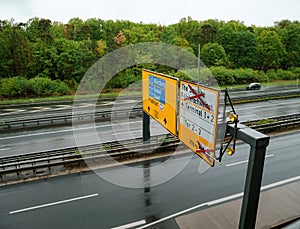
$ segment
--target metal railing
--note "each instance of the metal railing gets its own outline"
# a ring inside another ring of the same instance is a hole
[[[254,120],[243,122],[241,123],[245,125],[246,125],[258,131],[266,133],[273,131],[277,131],[285,128],[289,128],[293,127],[300,126],[300,113],[296,113],[294,114],[285,115],[279,116],[274,116],[263,119]]]
[[[25,128],[34,128],[43,126],[48,126],[63,125],[72,124],[72,120],[78,123],[90,122],[92,120],[99,121],[103,121],[108,120],[114,116],[117,117],[117,116],[121,117],[127,115],[131,117],[142,116],[142,107],[137,107],[132,109],[108,110],[92,113],[84,113],[73,115],[70,113],[62,115],[61,114],[57,115],[53,115],[42,117],[37,116],[35,117],[27,117],[21,120],[19,119],[0,120],[0,132]]]
[[[17,176],[13,179],[20,179],[22,176],[21,172],[28,171],[32,171],[34,175],[37,175],[37,169],[48,169],[51,173],[51,168],[57,166],[67,167],[71,165],[76,167],[85,166],[85,162],[92,160],[100,160],[104,161],[111,157],[115,159],[126,158],[131,158],[141,156],[145,153],[151,152],[156,148],[163,151],[167,151],[176,147],[180,144],[179,140],[171,135],[160,135],[152,137],[148,144],[144,144],[141,138],[121,141],[109,142],[101,144],[82,146],[78,148],[76,147],[72,147],[48,151],[13,156],[9,156],[0,158],[0,181],[6,180],[2,177],[9,174],[14,174]],[[240,123],[265,133],[293,127],[300,126],[300,114],[293,114],[281,116],[271,117],[261,120],[254,120]],[[269,123],[263,123],[265,122],[271,122]]]
[[[67,167],[75,163],[76,167],[84,166],[87,161],[101,160],[102,163],[110,159],[119,160],[125,158],[137,157],[137,152],[140,156],[151,153],[157,153],[162,150],[169,151],[167,150],[173,149],[179,145],[179,140],[168,134],[169,135],[160,135],[152,137],[150,143],[144,144],[141,138],[133,139],[120,142],[116,141],[112,142],[77,147],[72,147],[42,152],[13,156],[9,156],[0,158],[0,181],[4,181],[3,176],[10,174],[15,173],[17,178],[21,179],[23,171],[32,171],[35,176],[38,169],[48,169],[50,173],[51,167],[60,166]]]
[[[74,117],[72,114],[72,109],[68,108],[65,111],[67,112],[64,114],[39,116],[35,116],[34,118],[28,116],[22,119],[4,118],[0,118],[0,132],[11,130],[15,130],[25,128],[38,128],[47,126],[66,125],[72,124],[72,120],[74,121],[76,118],[76,122],[88,122],[94,120],[98,122],[107,120],[113,116],[118,116],[120,117],[125,115],[136,116],[141,117],[143,112],[141,104],[132,109],[122,109],[116,110],[108,109],[93,113],[91,111],[90,113],[84,112],[82,114],[78,114]],[[230,99],[235,102],[242,101],[248,101],[255,100],[267,97],[293,96],[300,95],[300,90],[294,90],[296,91],[270,93],[261,95],[255,94],[244,96],[234,96]]]

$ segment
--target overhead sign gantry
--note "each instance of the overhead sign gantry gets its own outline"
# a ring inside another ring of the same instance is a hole
[[[179,90],[178,95],[178,79],[149,71],[143,69],[143,107],[145,115],[143,117],[143,139],[150,139],[149,119],[149,115],[161,124],[191,149],[211,166],[214,166],[214,161],[217,160],[221,163],[222,157],[232,140],[234,140],[233,149],[230,149],[228,154],[232,155],[234,152],[236,138],[240,139],[251,146],[244,192],[242,208],[240,217],[239,228],[254,228],[255,225],[260,191],[266,150],[269,143],[269,137],[250,128],[238,124],[238,115],[236,114],[229,96],[227,90],[225,90],[225,99],[224,103],[226,109],[227,97],[232,108],[230,122],[227,122],[227,133],[232,137],[223,149],[223,144],[227,142],[222,142],[219,157],[215,157],[219,98],[219,91],[212,88],[208,88],[201,85],[185,81],[180,81]],[[178,126],[176,121],[178,117]]]

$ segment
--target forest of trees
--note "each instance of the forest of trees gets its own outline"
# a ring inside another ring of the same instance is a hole
[[[240,83],[247,83],[255,80],[260,82],[276,80],[297,79],[300,75],[300,21],[281,20],[270,27],[247,26],[238,21],[230,21],[226,22],[215,20],[197,21],[189,17],[181,19],[178,23],[166,26],[157,24],[136,23],[119,20],[115,21],[92,18],[84,21],[79,18],[73,18],[66,24],[51,21],[47,19],[33,18],[23,23],[16,23],[13,19],[0,21],[0,97],[42,96],[56,94],[67,94],[73,92],[86,71],[100,58],[106,54],[118,48],[141,42],[163,42],[181,47],[197,55],[199,43],[201,47],[201,60],[209,67],[221,85],[230,85]],[[108,86],[112,88],[125,87],[130,83],[138,79],[141,75],[135,73],[141,69],[135,67],[118,74]]]

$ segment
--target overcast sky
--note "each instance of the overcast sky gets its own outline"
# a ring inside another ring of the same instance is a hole
[[[78,17],[84,20],[91,18],[100,18],[106,20],[110,19],[129,20],[134,22],[153,23],[167,25],[179,22],[180,18],[190,16],[195,20],[202,21],[208,19],[215,19],[227,21],[232,20],[238,20],[243,22],[247,25],[268,26],[273,26],[275,21],[279,21],[283,19],[296,20],[300,20],[300,0],[205,0],[145,0],[49,0],[0,0],[0,20],[9,20],[13,17],[16,22],[26,22],[31,18],[35,17],[44,18],[65,23],[71,18]]]

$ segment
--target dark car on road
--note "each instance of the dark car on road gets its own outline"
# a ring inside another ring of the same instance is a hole
[[[259,90],[261,88],[261,84],[259,83],[251,83],[245,88],[248,90]]]

